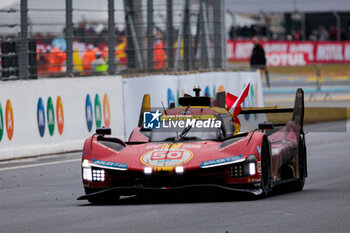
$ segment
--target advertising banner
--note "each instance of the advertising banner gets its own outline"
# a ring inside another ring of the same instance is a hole
[[[0,89],[0,160],[20,156],[25,156],[64,152],[82,149],[84,140],[88,137],[92,135],[96,128],[104,126],[112,128],[113,135],[123,138],[124,134],[124,119],[122,95],[122,79],[118,76],[112,77],[91,77],[77,78],[47,79],[24,81],[20,81],[2,82]]]
[[[297,60],[301,61],[301,55],[297,55],[294,53],[307,53],[307,62],[312,63],[350,63],[350,42],[317,42],[285,41],[261,41],[261,45],[264,47],[266,54],[274,54],[276,59],[284,59],[280,56],[289,57],[288,59],[292,59],[295,56],[299,58]],[[228,40],[227,43],[227,57],[228,61],[249,61],[253,47],[252,41],[246,40]],[[287,62],[272,62],[281,66],[284,66]],[[295,65],[300,65],[300,62],[296,62]],[[306,58],[304,54],[304,61]],[[278,52],[281,55],[277,55]]]
[[[267,62],[267,66],[304,66],[308,64],[309,64],[308,55],[307,53],[299,52],[289,52],[291,53],[283,52],[267,52],[266,55]]]

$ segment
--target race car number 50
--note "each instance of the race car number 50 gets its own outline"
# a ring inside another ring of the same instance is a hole
[[[179,165],[187,162],[191,160],[193,156],[191,151],[184,149],[169,149],[171,150],[165,149],[154,149],[156,150],[149,151],[142,155],[141,158],[141,162],[145,164],[146,165],[160,167],[167,166],[165,167]]]

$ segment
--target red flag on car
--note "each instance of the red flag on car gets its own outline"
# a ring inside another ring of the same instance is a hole
[[[232,114],[235,125],[235,134],[239,133],[241,126],[238,116],[241,111],[241,105],[247,96],[249,92],[250,84],[250,80],[242,92],[239,97],[233,95],[229,93],[227,93],[225,100],[225,102],[230,113]]]
[[[249,92],[250,84],[250,80],[242,92],[239,97],[233,95],[229,93],[227,93],[225,100],[225,102],[229,111],[234,117],[238,116],[241,111],[241,105],[247,96]]]

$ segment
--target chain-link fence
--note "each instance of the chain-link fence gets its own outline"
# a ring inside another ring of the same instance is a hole
[[[45,77],[56,77],[106,74],[193,70],[226,67],[226,45],[224,16],[225,12],[225,0],[103,0],[99,1],[89,0],[5,0],[0,2],[0,41],[1,45],[0,62],[1,80]]]

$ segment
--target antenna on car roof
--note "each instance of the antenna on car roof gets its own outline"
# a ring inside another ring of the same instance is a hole
[[[201,96],[200,95],[201,88],[198,86],[199,87],[194,87],[193,90],[195,92],[195,96],[197,97]]]
[[[161,101],[162,106],[166,116],[167,115],[168,115],[163,103],[163,101]]]

